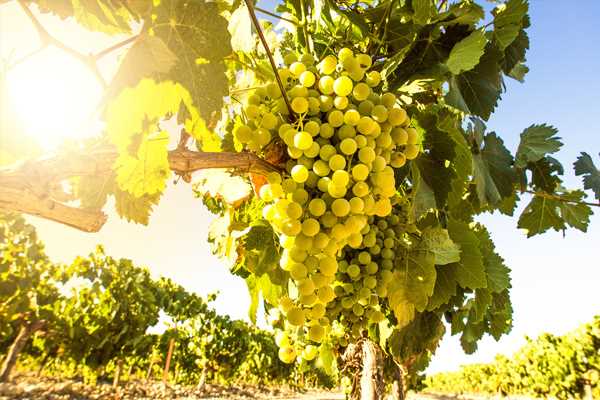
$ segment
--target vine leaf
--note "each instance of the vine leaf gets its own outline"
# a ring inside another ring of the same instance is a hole
[[[201,0],[194,1],[182,0],[163,0],[154,8],[149,27],[151,33],[162,40],[177,57],[177,62],[168,73],[161,73],[157,76],[164,80],[171,80],[181,83],[190,93],[193,103],[198,109],[203,119],[208,121],[213,114],[219,112],[222,106],[224,96],[228,95],[228,85],[223,58],[231,53],[230,36],[227,28],[228,24],[226,19],[220,15],[218,3]]]
[[[399,262],[390,291],[402,300],[393,302],[399,307],[406,302],[413,304],[415,309],[420,312],[426,308],[429,297],[432,295],[436,279],[435,256],[433,252],[417,248],[408,252]]]
[[[474,30],[471,34],[454,45],[446,62],[446,65],[452,74],[457,75],[463,72],[473,69],[479,62],[481,57],[484,53],[487,40],[483,31],[481,30]]]
[[[413,21],[417,24],[421,25],[425,25],[436,13],[435,5],[432,0],[413,0],[412,5],[414,13],[413,17]]]
[[[482,255],[487,277],[487,289],[493,293],[499,293],[511,287],[510,280],[510,269],[504,264],[504,260],[495,251],[495,247],[489,233],[485,227],[479,224],[478,224],[474,234],[476,234],[480,244],[480,250]]]
[[[483,261],[483,257],[480,248],[480,243],[475,233],[466,222],[449,219],[447,228],[451,239],[461,247],[461,258],[458,263],[450,264],[456,268],[456,280],[461,287],[472,289],[487,288],[487,280]]]
[[[466,113],[476,115],[488,120],[496,106],[502,90],[501,70],[499,64],[503,54],[488,45],[487,49],[477,65],[473,69],[451,77],[449,81],[449,90],[445,98],[448,104]]]
[[[111,92],[117,93],[125,87],[135,86],[142,78],[151,78],[157,74],[164,74],[168,73],[177,61],[177,57],[167,46],[161,38],[144,33],[142,33],[127,52],[111,84]]]
[[[509,0],[503,6],[495,8],[494,25],[494,30],[493,35],[501,50],[503,50],[509,46],[517,37],[522,27],[529,8],[527,0]]]
[[[600,200],[600,170],[596,168],[596,167],[590,155],[583,151],[574,164],[575,174],[578,176],[583,176],[584,188],[593,191],[597,200]]]
[[[255,41],[252,32],[252,24],[247,6],[242,2],[241,4],[231,15],[228,26],[228,30],[231,36],[231,46],[234,51],[249,53],[254,49]]]
[[[166,180],[170,174],[167,147],[169,140],[168,132],[161,132],[149,135],[141,144],[135,156],[124,154],[120,155],[115,164],[116,180],[120,188],[128,192],[136,197],[141,197],[145,195],[153,195],[162,192],[166,186]]]
[[[551,228],[557,231],[565,230],[567,225],[585,232],[589,223],[589,218],[592,213],[591,208],[585,204],[580,203],[586,194],[580,190],[573,191],[562,193],[555,198],[550,198],[543,196],[534,196],[522,213],[518,222],[518,227],[527,230],[527,236],[530,237],[545,232]]]
[[[453,242],[450,238],[447,230],[439,227],[429,227],[422,231],[421,241],[419,245],[420,248],[433,252],[435,257],[435,265],[444,265],[461,261],[460,260],[460,247]]]
[[[446,265],[436,269],[436,280],[433,292],[427,307],[427,311],[432,311],[445,304],[456,294],[456,289],[457,285],[456,278],[456,265]]]
[[[473,175],[479,200],[482,205],[490,204],[495,205],[499,204],[503,199],[511,196],[514,190],[514,184],[516,181],[516,175],[514,169],[512,168],[513,160],[511,153],[506,149],[502,140],[495,133],[491,133],[484,136],[484,145],[482,150],[477,154],[473,154]]]
[[[149,221],[149,217],[155,205],[157,205],[161,197],[161,193],[156,193],[151,195],[147,194],[140,197],[134,196],[128,192],[116,188],[113,193],[115,198],[115,208],[118,215],[130,222],[135,222],[140,224],[147,225]]]
[[[520,136],[521,140],[516,153],[515,160],[515,167],[520,168],[525,168],[528,163],[532,162],[536,162],[543,158],[545,155],[557,152],[563,144],[560,140],[560,137],[556,136],[558,130],[551,126],[543,124],[539,125],[532,125],[524,130]]]

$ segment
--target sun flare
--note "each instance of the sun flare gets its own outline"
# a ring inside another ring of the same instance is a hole
[[[92,136],[98,133],[100,126],[97,109],[102,96],[102,87],[91,72],[77,60],[57,51],[47,50],[10,70],[7,75],[8,96],[15,113],[15,118],[23,128],[25,134],[37,140],[44,149],[51,150],[55,148],[66,139],[81,139]]]

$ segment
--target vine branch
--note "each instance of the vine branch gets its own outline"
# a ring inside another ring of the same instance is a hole
[[[113,172],[113,165],[118,156],[117,150],[110,145],[90,151],[72,152],[30,161],[9,167],[0,170],[0,209],[25,213],[54,221],[87,232],[98,232],[107,221],[107,215],[100,210],[86,209],[64,203],[73,199],[61,187],[61,183],[72,177],[93,176],[110,176]],[[220,168],[263,175],[280,169],[252,153],[220,152],[199,152],[180,148],[169,152],[168,159],[170,168],[175,174],[188,175],[198,170]]]
[[[261,27],[255,12],[254,6],[251,0],[244,0],[246,4],[252,21],[258,34],[262,44],[268,57],[270,64],[274,72],[275,77],[285,103],[288,110],[291,118],[294,119],[296,114],[293,111],[284,86],[278,73],[276,65],[272,54],[269,48]]]
[[[521,192],[531,194],[534,196],[545,198],[551,200],[559,201],[561,202],[577,204],[590,206],[595,207],[600,207],[600,203],[595,203],[577,200],[568,199],[563,197],[559,195],[556,195],[541,191],[538,192],[530,190],[525,190]]]

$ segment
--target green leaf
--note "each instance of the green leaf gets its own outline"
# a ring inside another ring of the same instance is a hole
[[[499,340],[502,335],[510,332],[512,325],[512,308],[508,289],[500,293],[492,293],[492,302],[490,310],[488,310],[489,327],[489,331],[496,340]]]
[[[438,18],[443,25],[448,26],[459,24],[472,26],[485,17],[484,9],[480,5],[473,2],[459,2],[457,3],[452,3],[447,11],[439,15]]]
[[[562,218],[567,225],[586,233],[590,218],[593,213],[590,206],[580,203],[585,197],[585,193],[581,190],[577,190],[561,194],[561,198],[567,201],[560,201],[558,206],[559,206]]]
[[[164,74],[168,73],[177,61],[177,57],[173,53],[167,46],[161,38],[144,33],[142,33],[127,52],[110,86],[111,93],[117,93],[125,87],[129,87],[137,85],[140,80],[144,78],[151,78],[158,74]]]
[[[404,295],[407,301],[413,304],[416,310],[421,312],[426,308],[429,297],[432,295],[436,280],[435,257],[433,252],[417,248],[408,252],[396,265],[397,271],[390,289],[392,293],[396,289],[405,291]]]
[[[562,183],[561,177],[560,179],[558,175],[564,175],[564,170],[562,164],[554,158],[549,156],[546,156],[534,163],[527,163],[527,169],[531,171],[531,183],[536,190],[541,190],[552,194]],[[525,171],[521,171],[521,175],[523,182],[526,178]]]
[[[319,356],[316,362],[317,367],[321,368],[329,375],[334,375],[337,371],[337,365],[336,356],[331,345],[325,343],[319,346]]]
[[[119,216],[130,222],[135,222],[140,224],[147,225],[149,221],[149,217],[154,206],[158,204],[162,193],[156,193],[151,195],[147,194],[140,197],[135,197],[128,192],[117,189],[114,191],[115,203],[115,208]]]
[[[416,355],[428,352],[433,353],[437,349],[439,341],[443,336],[445,332],[445,328],[438,315],[434,313],[427,312],[419,315],[409,325],[402,329],[395,329],[392,335],[388,341],[388,345],[390,352],[396,361],[400,363],[404,363],[412,358]]]
[[[497,42],[501,50],[503,50],[512,43],[518,36],[528,12],[528,4],[527,0],[508,0],[505,4],[500,6],[495,9],[494,24],[494,38]]]
[[[224,98],[228,93],[228,85],[223,58],[232,53],[227,20],[220,15],[219,6],[216,2],[201,0],[192,1],[186,0],[162,0],[154,7],[152,20],[149,27],[151,32],[163,41],[177,57],[177,62],[168,74],[159,74],[160,79],[165,80],[169,79],[180,83],[189,91],[193,102],[199,110],[201,118],[210,122],[212,115],[220,112]]]
[[[444,160],[435,159],[431,153],[423,153],[415,161],[423,180],[433,192],[435,196],[436,207],[440,209],[444,208],[451,190],[451,182],[457,174],[448,166]]]
[[[414,22],[420,25],[425,25],[432,17],[436,15],[436,10],[434,2],[431,0],[412,0],[412,5],[414,13],[413,18]]]
[[[257,314],[259,302],[260,294],[260,288],[257,281],[258,280],[255,275],[251,274],[245,279],[250,297],[250,304],[248,314],[250,321],[254,324],[256,324]]]
[[[597,200],[600,200],[600,170],[596,168],[594,163],[590,155],[583,151],[574,164],[575,175],[579,176],[582,175],[585,189],[593,191]]]
[[[486,50],[480,61],[473,69],[451,77],[449,81],[449,90],[445,98],[448,104],[466,113],[476,115],[488,120],[491,114],[495,108],[500,97],[502,89],[500,62],[503,55],[492,47],[487,46]]]
[[[522,83],[524,82],[524,78],[527,73],[529,72],[529,68],[524,64],[523,63],[519,63],[510,71],[508,75],[512,78]]]
[[[446,65],[452,74],[457,75],[465,71],[468,71],[474,68],[478,63],[484,52],[487,42],[484,32],[481,30],[475,30],[468,36],[456,44],[454,45],[446,62]]]
[[[422,233],[421,241],[419,245],[419,248],[433,252],[435,256],[435,265],[444,265],[461,261],[460,260],[460,247],[453,242],[450,238],[447,230],[439,227],[427,227]]]
[[[492,296],[489,290],[484,288],[475,290],[475,295],[473,301],[472,299],[471,308],[473,312],[473,322],[482,322],[486,314],[488,308],[492,302]]]
[[[251,226],[249,231],[244,236],[240,238],[243,244],[242,246],[245,252],[244,257],[249,257],[254,256],[255,263],[249,271],[259,276],[278,268],[280,256],[274,231],[270,224],[262,220],[258,220]]]
[[[456,288],[457,284],[456,279],[456,265],[446,265],[442,267],[436,267],[436,280],[434,290],[427,307],[427,311],[432,311],[443,305],[448,303],[451,298],[456,294]]]
[[[120,155],[115,163],[116,181],[121,189],[127,191],[135,197],[141,197],[145,195],[154,195],[163,191],[166,186],[166,181],[170,174],[167,146],[169,141],[169,135],[165,132],[161,132],[156,134],[150,135],[143,141],[139,148],[135,157],[125,154]]]
[[[421,216],[429,210],[436,208],[435,196],[433,191],[423,179],[419,170],[414,163],[411,167],[413,178],[413,199],[411,203],[410,217],[411,221],[415,222],[419,220]]]
[[[252,25],[248,9],[243,2],[231,15],[228,26],[228,30],[231,36],[231,46],[233,51],[237,51],[249,53],[254,49],[255,42],[254,37],[252,34]]]
[[[461,287],[470,289],[487,288],[487,282],[484,264],[479,241],[475,232],[471,229],[467,223],[449,218],[447,227],[451,239],[461,247],[461,258],[459,262],[451,265],[456,267],[456,280]]]
[[[527,238],[544,232],[551,228],[557,231],[564,229],[564,222],[559,214],[558,202],[541,196],[534,196],[533,198],[523,211],[518,221],[518,228],[525,229],[527,232]]]
[[[490,237],[489,233],[485,227],[481,225],[477,225],[477,229],[475,231],[480,244],[480,250],[482,255],[487,277],[487,289],[493,293],[499,293],[511,287],[510,280],[510,269],[504,264],[504,260],[495,251],[495,246]]]
[[[473,177],[476,185],[477,193],[481,205],[498,205],[503,199],[512,195],[514,191],[514,184],[516,181],[516,175],[512,167],[513,161],[512,156],[505,146],[502,140],[495,133],[491,133],[484,136],[484,146],[480,153],[473,155]]]
[[[524,130],[520,135],[521,139],[515,158],[515,167],[524,169],[528,162],[535,162],[541,159],[548,154],[554,153],[558,151],[562,145],[561,139],[555,135],[559,131],[551,126],[543,124],[539,125],[532,125]]]
[[[529,38],[527,32],[523,29],[521,29],[517,37],[504,51],[504,57],[502,61],[502,69],[504,73],[510,75],[513,70],[519,65],[524,66],[523,64],[526,58],[526,53],[529,48]]]

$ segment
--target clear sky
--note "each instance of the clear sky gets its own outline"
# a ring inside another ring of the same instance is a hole
[[[532,26],[529,30],[531,48],[528,54],[529,73],[524,84],[509,80],[499,108],[489,123],[489,127],[501,135],[510,149],[516,149],[520,132],[530,124],[546,122],[558,127],[566,145],[557,157],[566,167],[566,184],[571,187],[581,187],[580,180],[573,176],[571,165],[580,151],[590,152],[599,165],[600,133],[597,122],[600,111],[600,35],[595,27],[600,16],[600,2],[593,0],[562,1],[558,0],[533,0],[531,6]],[[524,335],[535,336],[542,332],[564,333],[600,313],[600,213],[595,212],[588,232],[569,231],[564,235],[554,232],[530,239],[517,229],[515,219],[497,215],[487,215],[480,218],[490,229],[498,250],[513,271],[512,297],[515,310],[513,331],[498,342],[485,337],[474,356],[463,355],[457,337],[445,337],[429,371],[453,370],[461,364],[491,360],[497,352],[510,354],[524,343]],[[87,234],[50,222],[32,218],[51,256],[58,261],[69,262],[74,256],[92,251],[95,245],[101,243],[112,256],[132,258],[137,264],[148,266],[155,274],[170,277],[190,290],[203,294],[220,291],[216,304],[217,310],[237,318],[246,318],[249,301],[244,281],[229,274],[217,258],[210,254],[207,238],[208,225],[213,218],[200,201],[193,198],[188,184],[170,185],[147,227],[120,221],[108,206],[109,220],[100,233]],[[89,115],[98,99],[98,85],[85,69],[56,51],[48,50],[15,68],[8,77],[18,109],[17,114],[29,129],[59,129],[61,120],[72,117],[79,112],[87,115],[68,126],[70,131],[92,131],[97,128]],[[37,48],[36,34],[13,1],[0,6],[0,57],[16,59]],[[53,33],[80,50],[98,50],[124,39],[79,31],[75,24],[65,25],[52,18],[43,18],[44,22]],[[37,103],[53,108],[42,119],[32,109]],[[103,61],[102,68],[108,75],[115,69],[117,59]],[[272,9],[274,3],[260,3],[263,7]]]

